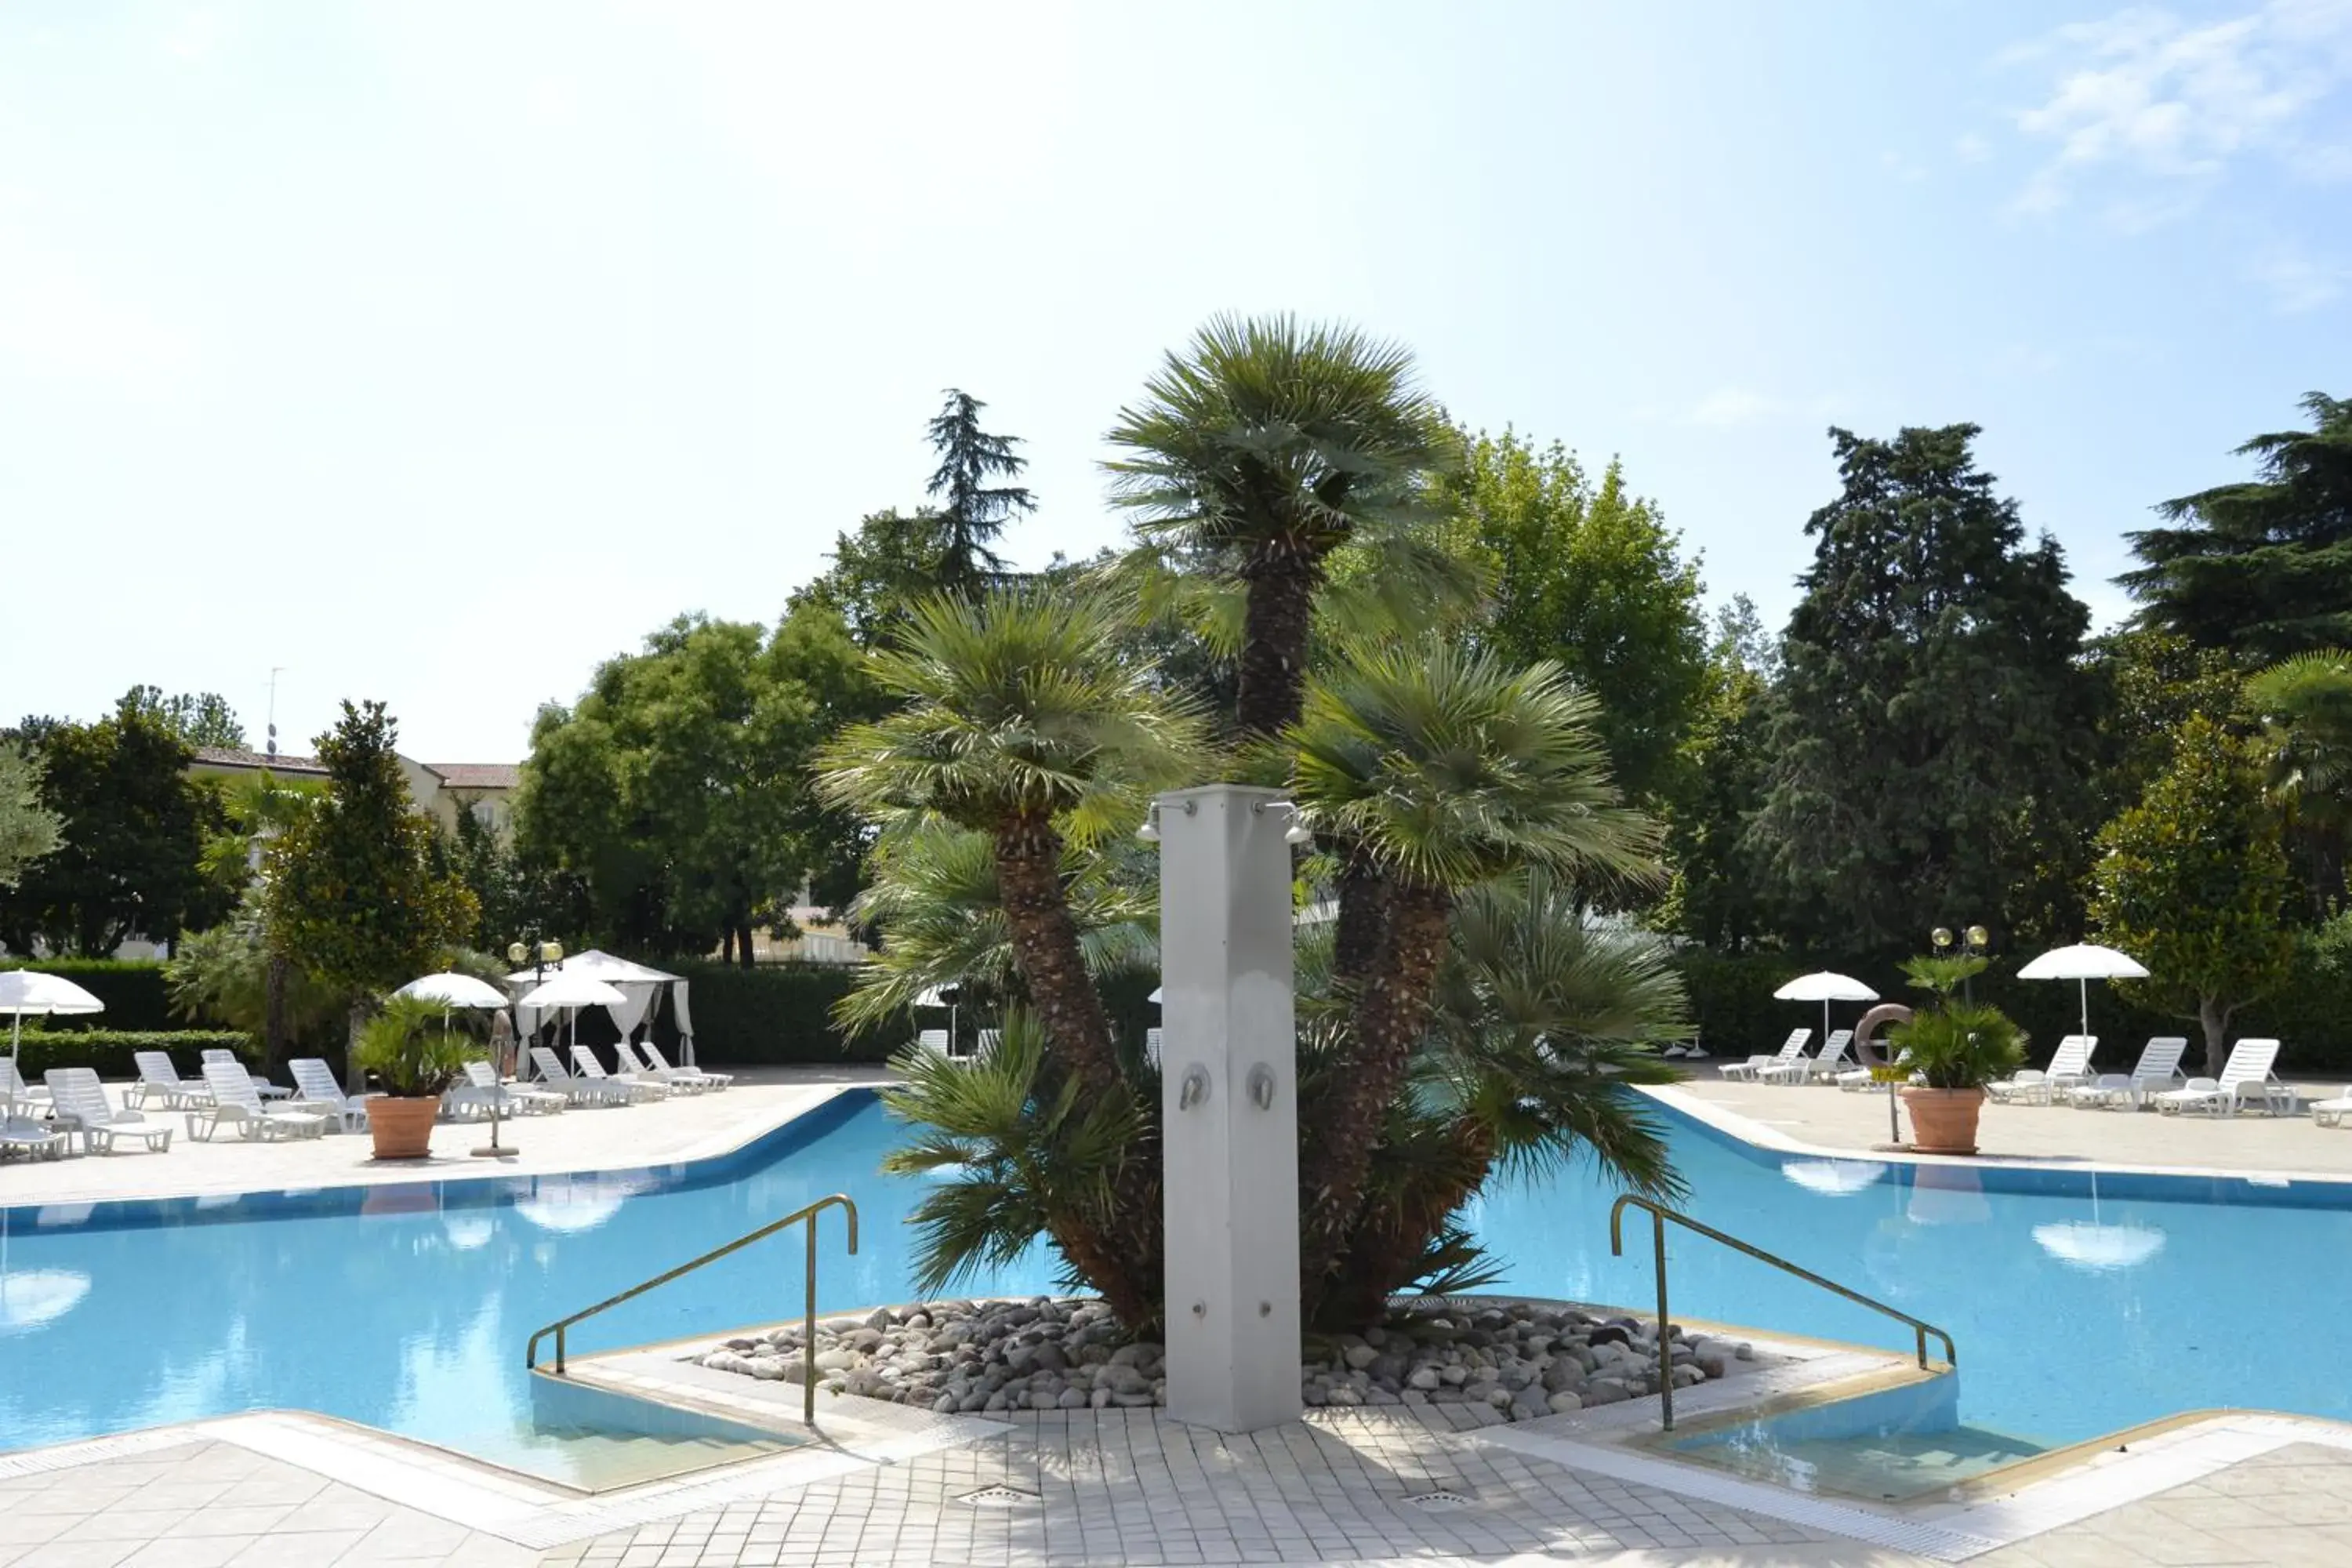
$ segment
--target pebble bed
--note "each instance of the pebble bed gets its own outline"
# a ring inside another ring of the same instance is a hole
[[[818,1324],[815,1368],[822,1386],[835,1393],[913,1405],[943,1414],[1157,1405],[1165,1400],[1164,1347],[1128,1336],[1100,1300],[1037,1298],[1021,1301],[931,1301]],[[1658,1391],[1655,1324],[1626,1316],[1605,1317],[1564,1305],[1517,1303],[1467,1308],[1457,1303],[1440,1310],[1407,1312],[1365,1332],[1310,1341],[1301,1386],[1307,1406],[1482,1404],[1514,1422],[1615,1403]],[[793,1323],[687,1358],[706,1368],[795,1384],[803,1379],[802,1328]],[[1746,1342],[1686,1335],[1678,1324],[1671,1331],[1670,1372],[1677,1389],[1727,1375],[1754,1356]]]

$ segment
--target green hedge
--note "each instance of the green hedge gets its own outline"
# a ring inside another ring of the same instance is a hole
[[[1777,1002],[1770,993],[1795,975],[1824,969],[1854,976],[1878,991],[1884,1000],[1916,1006],[1925,997],[1888,962],[1779,952],[1727,956],[1691,948],[1676,955],[1706,1048],[1715,1057],[1736,1057],[1774,1049],[1791,1028],[1820,1026],[1821,1005]],[[2282,1041],[2281,1068],[2290,1073],[2352,1073],[2352,984],[2310,963],[2300,963],[2289,989],[2239,1011],[2231,1022],[2230,1037],[2276,1037]],[[2000,1006],[2027,1032],[2029,1058],[2044,1065],[2061,1038],[2077,1029],[2080,1007],[2075,983],[2021,981],[2014,973],[2021,959],[1996,962],[1972,983],[1975,997]],[[2121,1071],[2150,1035],[2183,1035],[2190,1041],[2187,1070],[2201,1071],[2202,1031],[2196,1024],[2132,1005],[2111,984],[2093,982],[2090,999],[2092,1030],[2101,1037],[2100,1066]],[[1833,1027],[1851,1024],[1863,1009],[1858,1004],[1832,1004]]]
[[[857,971],[850,966],[793,963],[764,964],[747,969],[712,962],[667,963],[663,966],[690,981],[689,1004],[699,1061],[711,1065],[879,1063],[909,1041],[913,1025],[880,1028],[849,1040],[833,1021],[831,1008],[856,983]],[[582,1013],[582,1038],[590,1039],[593,1021],[599,1044],[612,1037],[600,1008]],[[656,1024],[656,1038],[667,1050],[676,1047],[675,1019],[665,1006]]]
[[[259,1041],[244,1032],[221,1030],[129,1031],[106,1029],[52,1030],[26,1027],[21,1034],[20,1068],[27,1083],[39,1084],[42,1074],[51,1068],[84,1066],[95,1068],[102,1079],[125,1079],[137,1077],[133,1052],[160,1049],[170,1055],[184,1079],[199,1074],[202,1049],[230,1048],[253,1064],[260,1059]],[[5,1050],[5,1039],[0,1039],[0,1050]]]
[[[171,1031],[184,1025],[170,1010],[162,961],[146,960],[58,959],[31,961],[0,960],[0,969],[26,968],[65,978],[99,997],[106,1010],[97,1015],[58,1016],[44,1026],[58,1032],[79,1029],[111,1031]]]

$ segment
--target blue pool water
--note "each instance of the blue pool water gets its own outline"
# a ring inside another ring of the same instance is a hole
[[[832,1191],[848,1191],[864,1213],[860,1256],[842,1257],[838,1213],[825,1215],[819,1298],[825,1310],[907,1299],[910,1237],[904,1221],[923,1185],[877,1170],[898,1131],[869,1097],[856,1094],[720,1161],[625,1174],[458,1182],[226,1199],[0,1212],[0,1450],[257,1407],[305,1407],[511,1462],[527,1463],[532,1438],[521,1349],[531,1330]],[[1948,1328],[1960,1348],[1962,1417],[1971,1425],[2044,1445],[2075,1441],[2184,1410],[2238,1405],[2352,1418],[2352,1384],[2336,1375],[2352,1339],[2340,1300],[2352,1230],[2352,1194],[2321,1186],[2105,1176],[2095,1200],[2085,1173],[1915,1168],[1769,1156],[1677,1116],[1672,1137],[1696,1216]],[[1504,1289],[1635,1306],[1652,1300],[1647,1228],[1630,1229],[1626,1259],[1609,1257],[1605,1214],[1614,1191],[1580,1169],[1489,1193],[1472,1218],[1512,1269]],[[801,1246],[779,1237],[618,1310],[576,1332],[574,1353],[790,1317],[802,1296]],[[1695,1237],[1670,1243],[1676,1313],[1907,1350],[1907,1331]],[[1043,1253],[967,1290],[1026,1293],[1051,1286]]]

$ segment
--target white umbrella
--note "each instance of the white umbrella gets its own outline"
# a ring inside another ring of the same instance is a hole
[[[448,971],[421,977],[400,987],[395,994],[420,998],[441,1004],[445,1007],[500,1010],[509,1005],[509,998],[495,987],[472,976]]]
[[[1830,1030],[1829,1004],[1833,1001],[1876,1001],[1879,994],[1860,981],[1831,972],[1815,972],[1797,978],[1784,984],[1773,994],[1776,999],[1805,1002],[1821,1001],[1823,1010],[1822,1037],[1825,1045]]]
[[[104,1005],[94,995],[62,977],[19,968],[0,973],[0,1011],[12,1014],[10,1058],[13,1070],[18,1064],[21,1043],[21,1020],[25,1015],[89,1014],[102,1011]],[[14,1117],[13,1078],[5,1115]]]
[[[586,973],[560,972],[521,996],[516,1005],[535,1009],[562,1008],[567,1010],[572,1045],[576,1045],[576,1014],[579,1006],[624,1005],[627,998],[614,985]]]
[[[2019,978],[2032,980],[2077,979],[2081,1010],[2081,1033],[2087,1037],[2087,979],[2146,978],[2149,971],[2125,953],[2098,944],[2078,944],[2048,952],[2031,961],[2019,971]]]
[[[1155,987],[1147,999],[1150,1004],[1158,1005],[1162,1002],[1162,987]]]

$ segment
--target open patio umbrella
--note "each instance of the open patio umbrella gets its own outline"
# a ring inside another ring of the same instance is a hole
[[[1876,1001],[1879,994],[1860,981],[1831,972],[1818,972],[1800,976],[1784,984],[1773,994],[1776,999],[1805,1002],[1821,1001],[1823,1011],[1822,1037],[1824,1045],[1830,1033],[1830,1003],[1833,1001]]]
[[[625,1003],[626,998],[615,986],[584,973],[560,972],[521,996],[516,1005],[533,1009],[564,1008],[570,1031],[568,1044],[576,1046],[576,1016],[579,1007],[593,1005],[613,1005]]]
[[[0,1010],[12,1016],[10,1056],[12,1069],[17,1069],[21,1045],[21,1026],[23,1016],[75,1015],[102,1012],[104,1005],[95,995],[59,976],[20,969],[0,972]],[[14,1117],[14,1080],[22,1074],[13,1071],[5,1116]]]
[[[442,1004],[446,1008],[503,1009],[509,1005],[509,998],[495,987],[472,976],[449,971],[423,976],[400,987],[394,994],[417,997]]]
[[[2149,972],[2138,963],[2116,950],[2095,944],[2078,944],[2047,952],[2028,963],[2019,972],[2020,979],[2039,980],[2077,979],[2081,1010],[2081,1033],[2087,1037],[2087,979],[2146,978]]]

